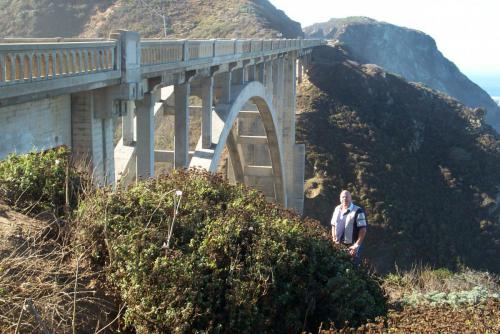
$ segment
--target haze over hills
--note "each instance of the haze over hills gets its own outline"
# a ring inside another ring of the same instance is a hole
[[[488,110],[486,121],[500,132],[500,109],[487,93],[475,83],[470,80],[450,61],[438,50],[435,41],[429,36],[419,31],[398,26],[364,17],[351,17],[338,19],[334,18],[326,22],[317,24],[304,28],[306,35],[312,37],[320,37],[337,40],[349,50],[352,58],[361,63],[371,63],[379,65],[388,71],[401,75],[410,81],[421,82],[429,87],[445,93],[472,107],[481,107]]]

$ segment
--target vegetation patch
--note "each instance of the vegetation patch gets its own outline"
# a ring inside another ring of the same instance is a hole
[[[43,212],[49,212],[58,216],[63,214],[65,206],[76,206],[80,190],[85,178],[83,174],[70,167],[70,150],[62,146],[55,149],[39,153],[33,153],[22,155],[11,154],[4,160],[0,161],[0,197],[5,203],[19,211],[36,214]]]
[[[95,266],[105,268],[108,279],[126,304],[125,323],[139,332],[159,333],[176,332],[262,332],[287,333],[316,328],[324,321],[339,323],[346,321],[356,324],[386,313],[385,298],[376,280],[363,269],[355,268],[345,250],[333,247],[325,230],[313,221],[303,221],[295,215],[266,202],[260,193],[243,187],[230,185],[220,177],[197,171],[178,171],[134,186],[125,191],[112,192],[104,188],[82,202],[78,216],[81,229],[78,238],[84,244],[86,239],[92,246],[92,258]]]
[[[68,149],[61,147],[44,152],[21,155],[11,155],[0,164],[0,333],[26,333],[41,332],[64,333],[74,332],[83,333],[93,333],[105,327],[112,328],[113,320],[117,312],[117,302],[106,296],[100,285],[100,273],[93,270],[87,260],[90,256],[86,252],[86,245],[79,245],[73,237],[75,227],[70,220],[71,208],[77,205],[82,180],[86,179],[82,173],[78,173],[70,166]],[[22,213],[28,213],[37,218],[27,216]]]

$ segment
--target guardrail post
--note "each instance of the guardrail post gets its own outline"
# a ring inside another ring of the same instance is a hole
[[[183,62],[187,62],[189,59],[189,52],[188,41],[184,40],[183,45],[183,55],[182,60]]]
[[[140,36],[137,32],[122,30],[116,30],[111,33],[110,38],[118,41],[118,45],[116,54],[116,58],[119,62],[122,75],[121,79],[122,85],[122,98],[126,100],[135,100],[142,99],[144,93],[141,81],[141,57]]]

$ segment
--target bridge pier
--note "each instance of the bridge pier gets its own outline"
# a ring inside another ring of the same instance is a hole
[[[105,107],[113,108],[111,105],[106,105],[105,96],[106,92],[99,90],[94,91],[77,93],[71,95],[72,143],[72,147],[73,153],[78,161],[86,166],[91,172],[93,180],[98,184],[103,185],[112,184],[115,182],[114,171],[113,135],[114,133],[114,122],[111,111]]]
[[[174,168],[187,168],[189,161],[189,108],[190,82],[185,83],[174,86],[175,104],[175,121],[174,158]]]
[[[137,137],[136,148],[136,179],[146,179],[154,176],[154,107],[155,103],[153,94],[149,93],[145,93],[143,99],[135,102],[136,110],[135,108]]]

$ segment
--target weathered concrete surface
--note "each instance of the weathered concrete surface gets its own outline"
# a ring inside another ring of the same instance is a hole
[[[4,158],[10,153],[15,152],[21,154],[26,153],[32,150],[44,150],[60,145],[64,145],[71,146],[71,102],[69,94],[56,97],[19,104],[0,108],[0,159]]]

